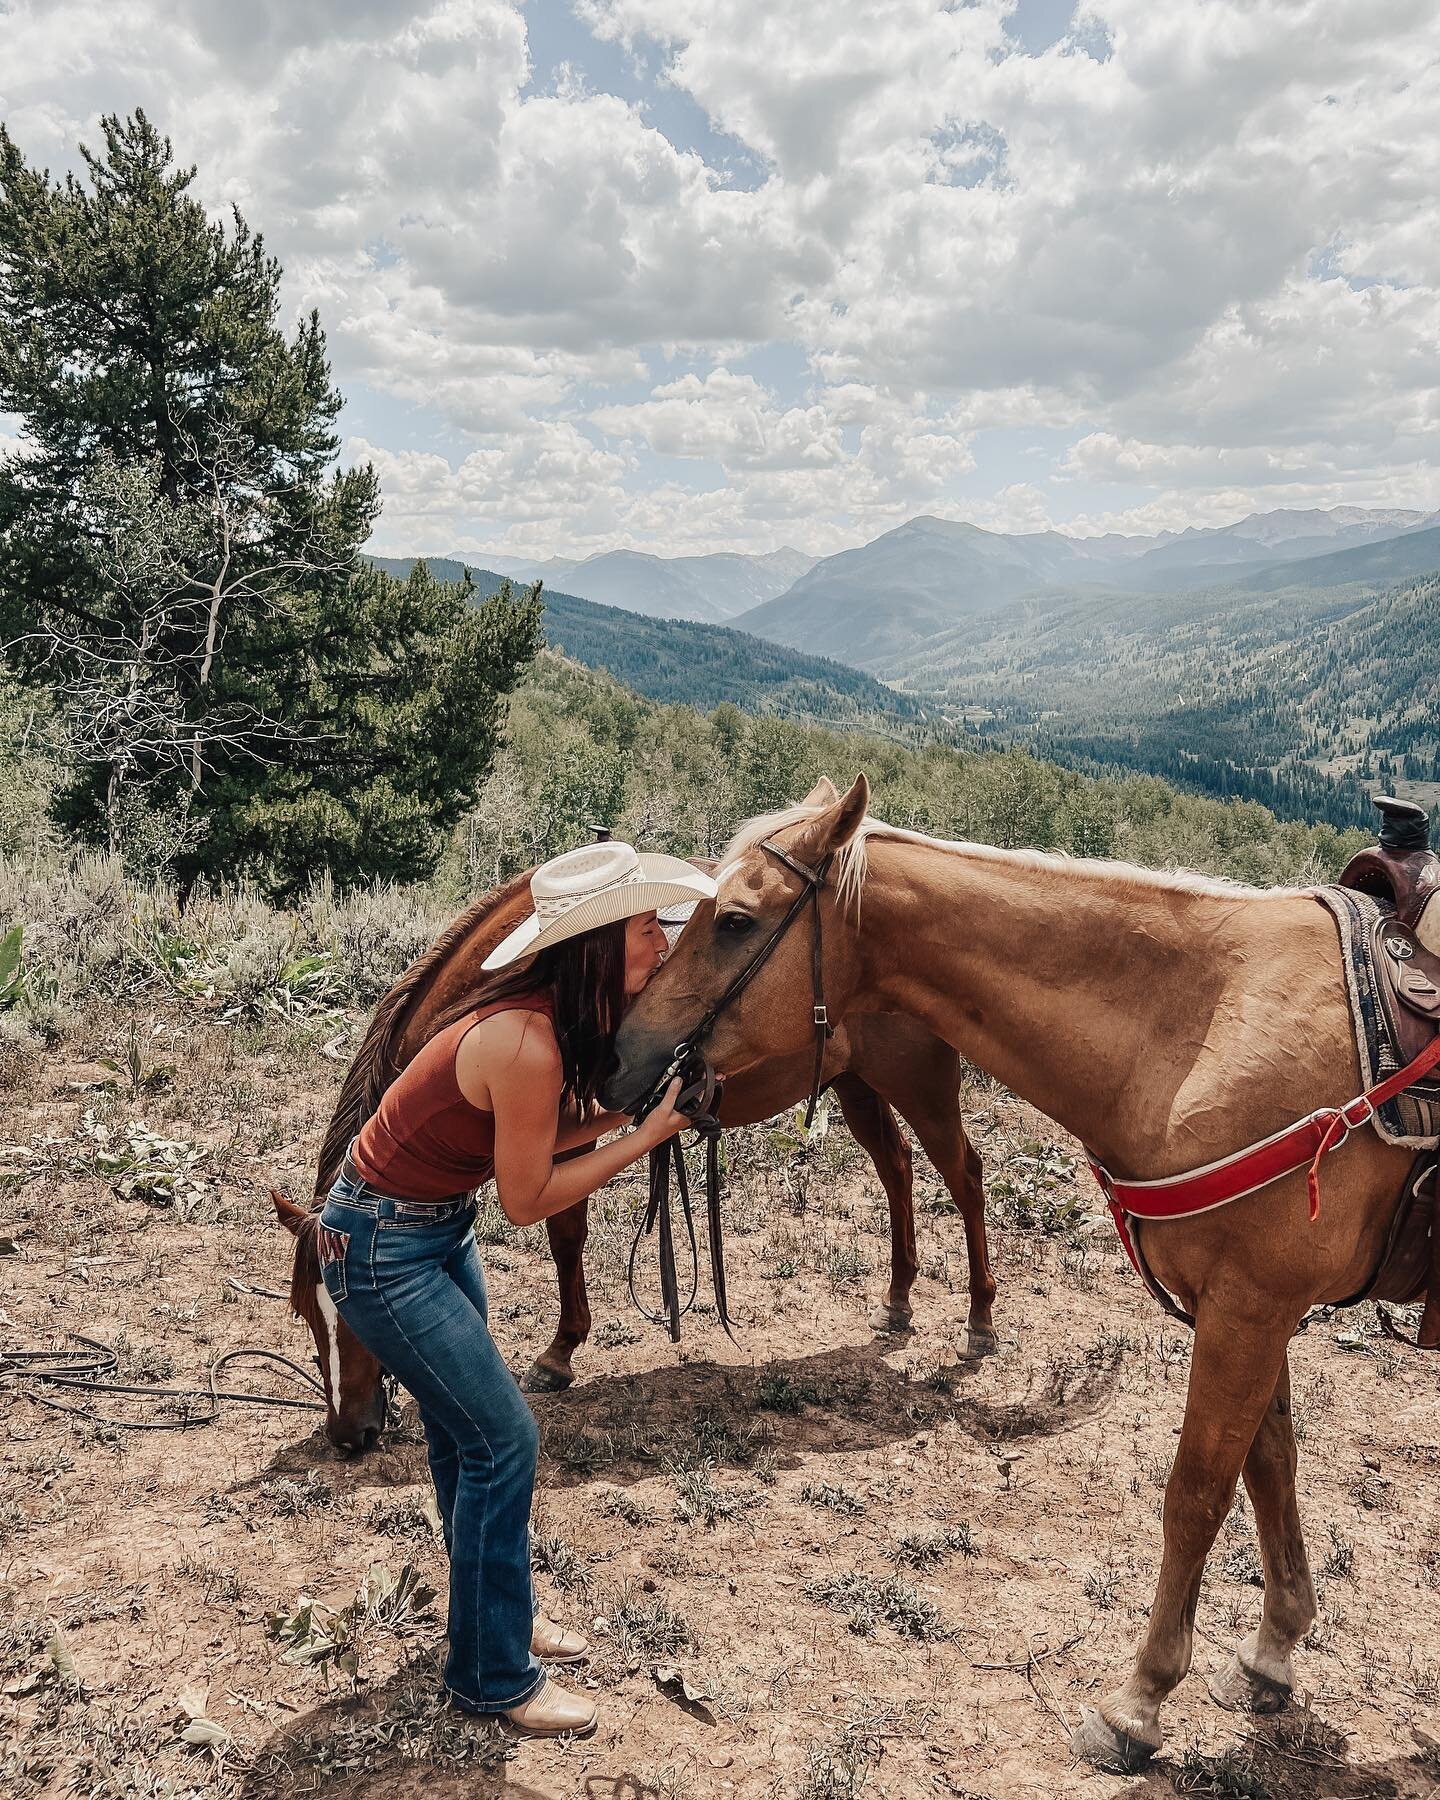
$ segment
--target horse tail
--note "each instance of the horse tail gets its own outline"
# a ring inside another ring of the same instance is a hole
[[[346,1074],[321,1147],[314,1196],[318,1204],[333,1186],[349,1143],[377,1107],[384,1093],[399,1072],[395,1057],[416,1003],[448,960],[490,912],[510,899],[518,887],[528,882],[528,871],[477,899],[444,930],[431,946],[404,972],[376,1006],[360,1046]]]

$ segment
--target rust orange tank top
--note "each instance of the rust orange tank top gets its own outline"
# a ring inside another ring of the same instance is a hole
[[[351,1161],[361,1178],[379,1191],[399,1198],[426,1201],[446,1199],[478,1188],[493,1175],[494,1115],[471,1104],[460,1091],[455,1070],[456,1053],[464,1036],[477,1023],[501,1011],[551,1012],[548,994],[507,998],[469,1012],[428,1041],[386,1091],[377,1110],[362,1128],[351,1150]]]

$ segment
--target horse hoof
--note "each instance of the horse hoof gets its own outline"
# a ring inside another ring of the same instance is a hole
[[[1073,1755],[1102,1771],[1129,1775],[1138,1773],[1149,1764],[1159,1747],[1158,1741],[1153,1745],[1112,1728],[1096,1709],[1082,1705],[1080,1723],[1070,1737],[1070,1748]]]
[[[999,1349],[999,1338],[993,1329],[970,1326],[967,1330],[967,1340],[963,1354],[970,1359],[978,1360],[996,1354]]]
[[[877,1332],[892,1333],[908,1332],[912,1327],[912,1312],[881,1304],[870,1313],[869,1322],[871,1329]]]
[[[520,1385],[523,1391],[533,1393],[555,1393],[564,1391],[574,1383],[573,1373],[558,1371],[537,1360],[527,1372]]]
[[[1264,1715],[1274,1714],[1284,1710],[1294,1697],[1291,1687],[1247,1667],[1237,1654],[1233,1656],[1225,1667],[1207,1677],[1207,1689],[1216,1704],[1227,1711]]]

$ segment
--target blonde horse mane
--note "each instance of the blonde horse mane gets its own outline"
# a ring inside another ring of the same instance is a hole
[[[1281,899],[1311,893],[1314,889],[1289,887],[1258,888],[1224,876],[1213,876],[1186,869],[1154,870],[1121,861],[1074,857],[1065,852],[1001,848],[974,842],[944,840],[892,825],[868,814],[850,841],[837,853],[832,869],[839,905],[858,916],[868,865],[867,843],[872,838],[961,853],[977,859],[996,860],[1068,880],[1102,877],[1133,893],[1162,891],[1232,899]],[[806,802],[750,819],[738,828],[721,858],[721,869],[780,831],[812,821],[828,808]]]
[[[528,870],[477,899],[446,928],[432,945],[406,970],[378,1004],[344,1080],[321,1148],[315,1188],[316,1201],[322,1201],[334,1182],[350,1140],[374,1110],[397,1072],[393,1058],[417,1002],[436,974],[490,912],[510,901],[521,887],[528,887]]]

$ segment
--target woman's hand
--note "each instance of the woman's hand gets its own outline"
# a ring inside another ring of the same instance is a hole
[[[676,1110],[674,1104],[682,1087],[682,1078],[677,1075],[670,1083],[662,1099],[638,1126],[635,1135],[650,1147],[656,1147],[680,1131],[689,1128],[693,1123],[689,1116]]]
[[[613,1139],[607,1145],[573,1154],[558,1146],[560,1067],[559,1051],[550,1039],[547,1062],[540,1049],[515,1055],[489,1079],[495,1113],[495,1176],[499,1202],[507,1217],[517,1225],[531,1225],[577,1203],[691,1123],[673,1105],[681,1085],[678,1077],[671,1081],[661,1102],[635,1131]],[[573,1128],[588,1137],[598,1121],[591,1119]]]

